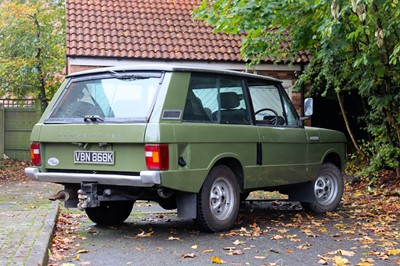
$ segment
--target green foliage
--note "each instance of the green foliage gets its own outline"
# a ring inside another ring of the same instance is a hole
[[[313,55],[313,59],[299,80],[296,85],[306,83],[310,89],[310,94],[333,95],[338,91],[342,95],[346,93],[358,93],[364,105],[364,115],[361,125],[365,125],[370,137],[363,146],[372,170],[383,168],[395,168],[400,175],[399,156],[400,140],[400,54],[400,4],[398,0],[288,0],[277,1],[267,0],[204,0],[194,13],[195,18],[204,20],[215,27],[216,31],[243,34],[242,51],[243,58],[252,65],[268,58],[275,58],[279,61],[298,62],[298,50],[307,50]]]
[[[394,169],[400,167],[399,163],[400,159],[400,149],[389,144],[385,141],[376,140],[371,142],[363,142],[362,148],[364,152],[369,155],[369,165],[357,173],[357,176],[365,176],[370,175],[376,172],[381,169],[387,169],[385,168]]]
[[[64,67],[65,53],[65,16],[64,3],[50,0],[32,0],[22,1],[13,0],[4,2],[0,6],[0,97],[40,97],[45,105],[46,99],[51,98],[55,91],[59,87],[62,77],[62,72]]]

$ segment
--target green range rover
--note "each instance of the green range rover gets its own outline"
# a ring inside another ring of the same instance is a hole
[[[345,163],[346,139],[342,133],[330,130],[303,126],[303,119],[298,116],[279,80],[262,76],[218,69],[163,64],[159,65],[138,65],[98,69],[69,75],[34,128],[31,135],[31,155],[34,166],[25,170],[28,177],[35,180],[62,184],[65,188],[51,198],[64,201],[66,207],[76,207],[85,211],[90,219],[97,224],[118,224],[126,220],[136,200],[150,200],[158,202],[164,209],[177,209],[178,217],[194,219],[202,230],[213,232],[228,230],[233,226],[237,217],[240,203],[253,190],[278,191],[289,196],[289,200],[301,202],[304,209],[318,213],[333,211],[340,202],[344,187],[342,172]]]

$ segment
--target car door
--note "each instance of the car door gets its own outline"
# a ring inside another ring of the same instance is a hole
[[[258,158],[260,167],[257,187],[263,187],[278,186],[304,182],[306,180],[307,160],[308,162],[307,136],[304,128],[298,125],[298,117],[287,95],[282,86],[279,82],[268,80],[249,79],[247,82],[254,113],[254,122],[257,128],[259,136],[258,151]]]
[[[246,189],[251,188],[255,188],[258,180],[258,173],[259,167],[256,161],[256,153],[258,138],[258,133],[256,128],[252,122],[252,114],[249,107],[249,103],[245,89],[245,83],[241,77],[230,75],[222,75],[206,73],[193,73],[191,77],[181,124],[175,131],[175,136],[180,140],[179,149],[186,152],[181,155],[187,163],[187,167],[199,173],[220,161],[234,160],[239,162],[243,171],[244,180],[242,185]],[[243,174],[237,172],[238,177]]]

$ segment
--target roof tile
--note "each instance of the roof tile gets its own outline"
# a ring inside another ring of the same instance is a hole
[[[117,0],[113,1],[105,0],[67,0],[67,55],[72,56],[105,57],[119,57],[135,59],[148,59],[171,60],[175,59],[186,60],[214,60],[232,62],[238,62],[242,61],[240,50],[241,41],[240,36],[227,34],[213,33],[213,28],[200,21],[194,21],[191,16],[193,8],[199,4],[200,0]],[[308,53],[300,52],[297,62],[309,62],[309,57]]]

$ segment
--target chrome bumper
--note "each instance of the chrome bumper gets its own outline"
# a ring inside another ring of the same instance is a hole
[[[37,181],[57,183],[75,183],[79,184],[82,182],[97,182],[98,184],[111,185],[125,186],[140,187],[151,187],[157,184],[160,184],[160,173],[157,171],[141,171],[139,176],[111,174],[99,174],[77,173],[44,172],[40,172],[38,168],[29,167],[25,169],[25,173],[29,178]]]

